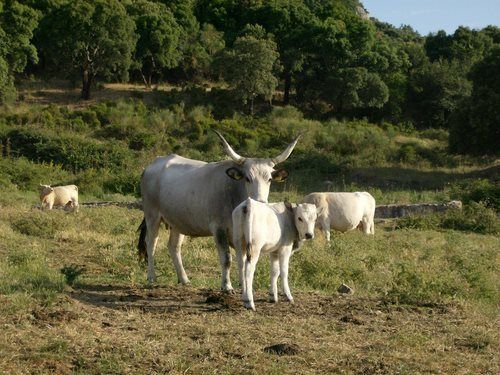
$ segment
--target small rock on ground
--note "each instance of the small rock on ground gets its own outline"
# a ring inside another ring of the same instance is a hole
[[[263,350],[268,353],[273,354],[280,355],[297,355],[300,350],[298,346],[294,344],[293,344],[279,343],[281,344],[277,344],[266,347]]]
[[[354,290],[352,288],[345,284],[341,284],[338,288],[337,290],[339,293],[346,294],[353,294],[354,292]]]

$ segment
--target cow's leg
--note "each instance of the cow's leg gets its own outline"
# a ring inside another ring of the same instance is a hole
[[[288,282],[288,273],[289,261],[291,254],[292,247],[284,247],[279,250],[279,257],[280,273],[283,290],[283,292],[286,296],[289,301],[293,303],[293,298],[291,294]]]
[[[218,228],[214,236],[219,256],[219,260],[222,272],[221,290],[225,292],[232,292],[233,289],[230,278],[230,269],[232,260],[226,233],[225,230]]]
[[[181,252],[181,248],[184,237],[184,235],[171,228],[170,230],[170,234],[169,238],[168,245],[169,252],[174,264],[176,271],[179,283],[184,284],[188,284],[189,280],[187,276],[183,266]]]
[[[371,232],[371,224],[369,218],[365,217],[362,220],[362,230],[364,234],[370,234]]]
[[[253,299],[253,280],[255,269],[260,253],[260,248],[256,251],[252,251],[250,255],[247,255],[247,258],[245,262],[245,293],[243,296],[244,306],[249,309],[255,310],[255,307]]]
[[[328,242],[330,242],[330,221],[327,217],[323,217],[319,219],[319,221],[320,227],[324,234],[327,241]]]
[[[73,205],[72,203],[73,208],[73,212],[78,212],[79,210],[79,206],[78,199],[72,199]]]
[[[145,217],[147,230],[146,233],[147,262],[148,263],[147,276],[148,282],[152,283],[156,281],[156,276],[154,266],[154,255],[156,247],[158,240],[158,234],[159,230],[160,218],[158,217],[151,217],[147,216],[149,217]]]
[[[279,260],[279,256],[277,251],[275,251],[270,253],[270,289],[269,296],[271,302],[278,302],[278,291],[277,282],[280,270]]]

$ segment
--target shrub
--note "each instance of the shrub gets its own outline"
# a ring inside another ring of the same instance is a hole
[[[468,179],[451,184],[448,189],[451,198],[461,200],[464,204],[468,204],[472,202],[480,203],[481,202],[486,206],[495,209],[498,213],[500,209],[500,185],[496,183],[493,183],[486,179]]]
[[[27,158],[16,158],[8,159],[0,158],[0,173],[4,184],[11,183],[15,185],[22,190],[36,190],[39,184],[61,185],[73,183],[74,176],[70,173],[62,169],[61,166],[48,163],[36,163],[26,159]]]
[[[59,226],[59,222],[61,219],[62,212],[54,212],[32,211],[29,216],[26,216],[15,219],[11,222],[11,227],[16,231],[22,234],[32,236],[49,239],[54,238]]]
[[[447,211],[442,220],[440,226],[446,229],[452,229],[466,231],[470,231],[483,234],[496,234],[500,233],[500,221],[494,209],[486,207],[483,203],[471,202],[469,204],[464,206],[463,210],[451,210]]]
[[[63,274],[65,278],[66,283],[71,286],[75,285],[76,280],[80,275],[84,274],[86,270],[85,266],[76,265],[72,264],[73,265],[65,266],[60,269],[61,274]]]
[[[397,219],[395,227],[397,229],[408,229],[429,230],[433,230],[439,228],[441,220],[439,215],[433,214],[427,215],[411,215],[403,217]]]
[[[497,216],[495,210],[487,207],[482,203],[471,202],[464,206],[462,210],[456,209],[451,209],[442,214],[414,215],[398,218],[395,227],[397,229],[415,229],[424,230],[447,229],[476,232],[482,234],[495,234],[500,233],[500,220]]]

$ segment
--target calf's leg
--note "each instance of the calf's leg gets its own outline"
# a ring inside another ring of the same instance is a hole
[[[279,259],[278,252],[275,251],[270,253],[270,289],[269,296],[271,302],[278,302],[278,293],[277,282],[280,270]]]
[[[247,258],[245,262],[245,292],[243,296],[244,306],[249,309],[255,310],[255,307],[253,299],[253,280],[255,269],[260,253],[260,248],[256,251],[251,251],[250,254],[247,254]]]
[[[288,282],[288,273],[289,261],[291,254],[291,246],[289,247],[280,248],[279,252],[280,274],[282,283],[283,291],[289,301],[293,303],[293,298],[291,294]]]

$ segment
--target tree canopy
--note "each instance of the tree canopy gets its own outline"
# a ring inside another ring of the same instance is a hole
[[[500,43],[500,28],[494,24],[480,30],[459,26],[451,35],[442,30],[422,37],[408,25],[397,27],[367,16],[359,0],[26,0],[0,0],[0,101],[15,98],[14,82],[23,75],[52,76],[82,81],[82,98],[88,98],[94,83],[132,79],[150,85],[156,81],[167,80],[187,86],[197,85],[227,87],[241,102],[263,106],[274,97],[284,104],[292,104],[313,118],[366,118],[373,122],[385,121],[411,125],[418,128],[448,128],[457,134],[466,131],[487,142],[471,115],[483,119],[485,124],[498,123],[492,101],[498,93],[498,88],[486,85],[481,79],[480,67],[492,72],[498,63],[494,57]],[[481,147],[452,146],[458,152],[479,152]]]

